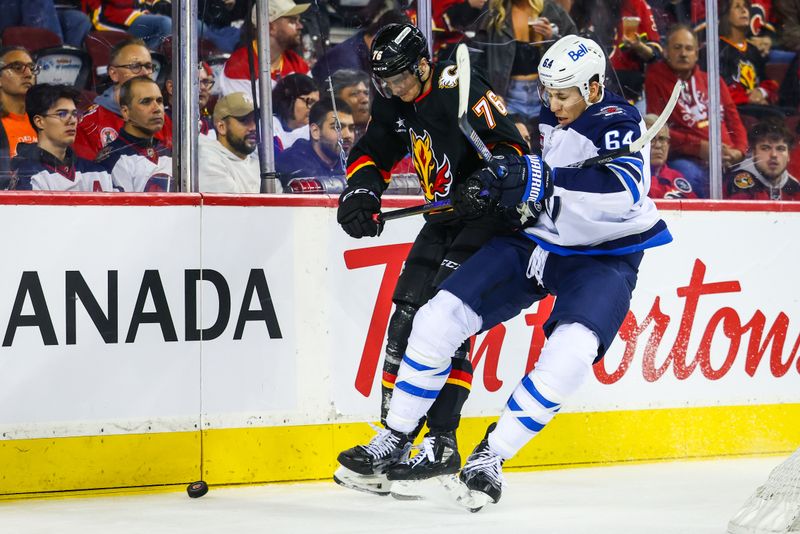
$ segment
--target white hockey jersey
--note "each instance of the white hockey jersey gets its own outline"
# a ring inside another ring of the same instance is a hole
[[[114,187],[124,192],[169,192],[173,190],[172,183],[172,166],[171,149],[155,138],[145,139],[134,137],[122,129],[117,138],[102,149],[95,160],[99,164],[111,174]]]
[[[67,153],[64,161],[59,160],[56,156],[42,149],[36,144],[29,144],[19,143],[17,150],[17,155],[12,161],[15,179],[14,189],[21,190],[50,191],[91,192],[113,192],[111,175],[100,166],[92,162],[75,156],[71,149],[67,149]]]
[[[668,243],[672,238],[664,222],[660,219],[654,203],[647,195],[650,185],[649,144],[639,153],[617,158],[608,163],[584,168],[566,168],[570,164],[598,155],[615,151],[639,138],[646,128],[637,110],[615,94],[605,91],[601,101],[590,106],[571,124],[561,128],[553,112],[546,108],[541,109],[540,126],[543,159],[553,171],[554,192],[535,225],[525,229],[525,234],[546,250],[561,255],[584,254],[594,255],[598,254],[621,255]]]

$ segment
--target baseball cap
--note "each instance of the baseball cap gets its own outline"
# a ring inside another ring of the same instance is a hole
[[[269,22],[273,22],[279,18],[284,17],[298,15],[309,9],[310,4],[308,3],[297,4],[292,0],[270,0],[269,5]],[[251,14],[251,21],[254,27],[257,23],[256,8],[254,4]]]
[[[215,123],[220,120],[230,116],[240,118],[248,115],[254,111],[254,106],[252,101],[245,93],[235,92],[227,95],[219,99],[214,109],[213,116],[213,120]]]

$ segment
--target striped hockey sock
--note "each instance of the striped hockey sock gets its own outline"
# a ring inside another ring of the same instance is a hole
[[[441,363],[409,351],[403,358],[397,376],[389,410],[386,420],[389,427],[400,432],[409,433],[415,429],[420,419],[431,407],[447,380],[451,370],[450,357]]]
[[[560,409],[561,405],[553,400],[555,396],[533,377],[529,375],[524,378],[514,391],[508,401],[505,410],[501,416],[496,428],[489,436],[489,447],[505,459],[513,457],[524,445],[544,428]]]

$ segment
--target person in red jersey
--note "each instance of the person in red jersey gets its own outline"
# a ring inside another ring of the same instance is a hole
[[[141,76],[150,77],[154,68],[150,52],[141,39],[131,39],[120,42],[112,48],[108,69],[108,74],[114,84],[95,99],[94,105],[89,108],[79,124],[76,139],[73,148],[77,156],[85,159],[94,160],[103,147],[114,141],[125,124],[120,108],[119,97],[120,87],[129,79]],[[154,137],[171,150],[172,145],[172,121],[166,116],[163,126]]]
[[[791,150],[795,140],[782,121],[766,120],[755,125],[748,134],[750,145],[749,157],[736,166],[725,176],[724,197],[729,199],[750,200],[800,200],[800,182],[787,171]]]
[[[651,184],[648,196],[657,199],[664,198],[668,199],[689,198],[698,198],[688,181],[681,173],[669,167],[667,161],[669,155],[670,139],[669,127],[664,126],[651,141],[650,163],[651,175]],[[650,129],[658,118],[656,114],[648,114],[643,118],[647,126]]]
[[[300,14],[307,10],[310,4],[297,4],[292,0],[274,0],[269,2],[270,64],[272,87],[280,79],[292,73],[308,74],[309,67],[305,60],[293,50],[301,45],[301,31],[303,26],[300,20]],[[235,50],[225,65],[219,81],[222,96],[235,92],[251,94],[251,72],[247,47],[242,46]],[[258,48],[255,40],[249,44],[253,50],[254,71],[252,75],[258,80]],[[254,9],[251,22],[255,26],[256,22]]]

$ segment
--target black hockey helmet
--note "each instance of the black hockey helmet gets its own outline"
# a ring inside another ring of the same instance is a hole
[[[405,71],[410,71],[419,77],[418,64],[421,57],[430,60],[426,39],[418,28],[411,24],[389,24],[378,31],[373,40],[370,53],[372,73],[381,78],[393,76]]]

